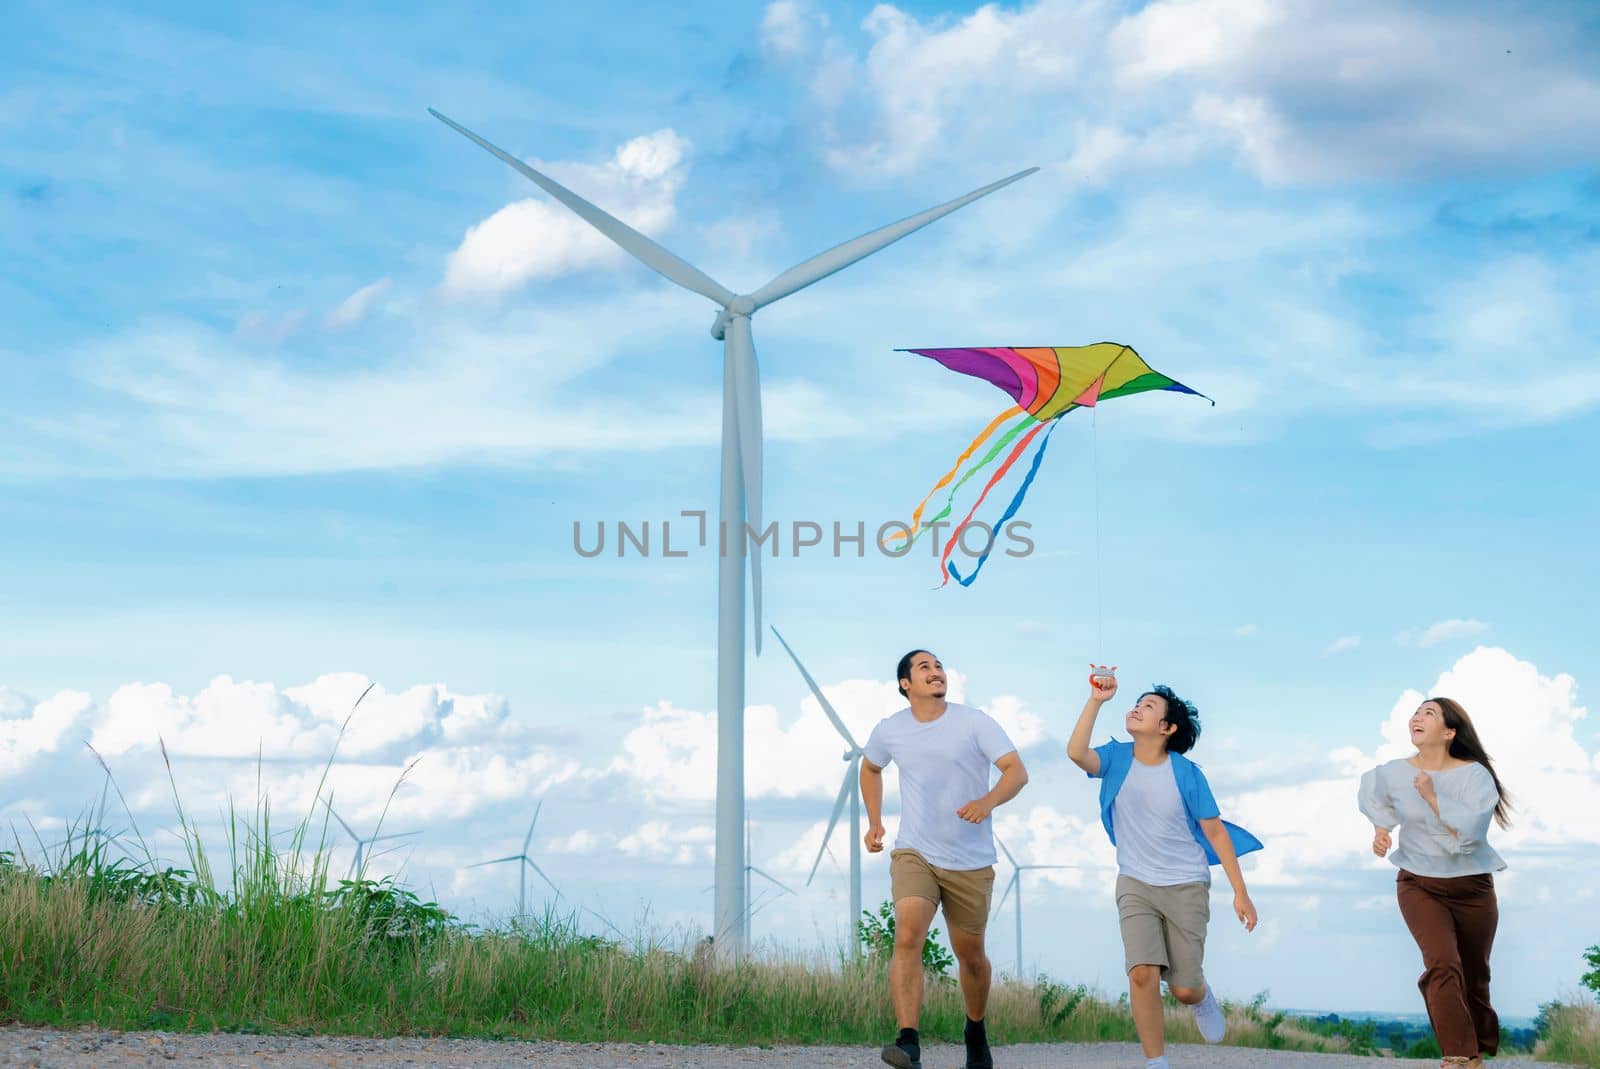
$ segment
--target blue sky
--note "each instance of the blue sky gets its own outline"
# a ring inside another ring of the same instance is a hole
[[[1091,658],[1195,696],[1208,729],[1197,753],[1234,806],[1279,838],[1258,863],[1263,929],[1216,938],[1218,989],[1337,1009],[1416,1010],[1413,954],[1354,814],[1353,753],[1376,760],[1397,709],[1446,683],[1462,688],[1525,805],[1511,836],[1498,990],[1512,1013],[1573,988],[1595,891],[1573,874],[1600,850],[1600,739],[1583,703],[1599,672],[1593,623],[1600,278],[1600,27],[1588,5],[1495,6],[1169,0],[1143,5],[1042,0],[1021,6],[705,5],[665,18],[630,4],[551,13],[497,8],[234,11],[22,8],[0,64],[0,817],[50,828],[99,789],[85,737],[107,752],[144,822],[168,820],[153,744],[164,733],[199,799],[254,780],[256,741],[265,735],[283,797],[298,798],[334,711],[372,680],[381,698],[336,769],[341,796],[369,824],[410,758],[394,817],[423,832],[405,872],[466,913],[506,909],[512,881],[461,865],[516,841],[538,797],[548,869],[571,899],[614,916],[693,926],[709,920],[709,782],[695,782],[713,738],[714,558],[578,558],[571,524],[665,519],[715,504],[721,351],[706,333],[715,309],[613,253],[513,172],[426,116],[431,105],[548,170],[735,289],[748,290],[823,247],[1030,165],[1041,173],[758,315],[770,517],[852,525],[901,518],[1004,401],[998,391],[893,350],[912,345],[1125,343],[1218,402],[1149,394],[1072,416],[1056,436],[1026,508],[1038,553],[994,562],[971,590],[935,590],[932,561],[787,557],[768,568],[767,609],[855,725],[892,710],[891,665],[911,645],[933,646],[963,677],[967,698],[1008,716],[1036,776],[1001,828],[1038,860],[1104,861],[1090,790],[1060,757]],[[769,653],[749,666],[751,804],[757,863],[797,884],[810,864],[839,772],[826,724],[788,663]],[[1101,939],[1107,895],[1042,878],[1030,895],[1028,967],[1116,987],[1118,949]],[[843,881],[827,859],[813,887],[758,916],[756,933],[799,948],[839,939]],[[1327,785],[1277,805],[1279,784]],[[869,866],[868,901],[886,893],[886,872]]]

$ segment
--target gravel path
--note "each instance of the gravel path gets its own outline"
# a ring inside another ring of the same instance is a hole
[[[637,1066],[664,1069],[799,1069],[882,1069],[876,1051],[858,1048],[790,1047],[771,1049],[404,1038],[296,1037],[142,1032],[64,1031],[5,1027],[0,1030],[0,1066],[86,1068],[106,1065],[283,1069],[391,1069],[404,1066],[481,1069],[531,1065],[553,1069],[617,1069]],[[1374,1069],[1391,1066],[1435,1069],[1434,1060],[1390,1060],[1227,1047],[1174,1046],[1168,1052],[1175,1069]],[[998,1069],[1137,1069],[1144,1061],[1132,1044],[1050,1044],[995,1048]],[[957,1069],[962,1063],[962,1050],[954,1045],[924,1048],[926,1069]],[[1519,1059],[1494,1059],[1494,1069],[1558,1069],[1552,1064]]]

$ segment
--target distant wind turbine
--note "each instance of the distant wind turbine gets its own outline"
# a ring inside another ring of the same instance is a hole
[[[817,683],[774,626],[773,633],[793,661],[833,726],[849,747],[842,758],[848,762],[842,783],[816,858],[806,882],[810,886],[848,798],[850,812],[850,929],[847,933],[854,956],[862,952],[854,931],[861,917],[861,848],[859,779],[862,750]]]
[[[744,866],[741,833],[744,820],[744,574],[740,558],[745,555],[744,523],[761,538],[763,441],[759,375],[751,325],[753,313],[850,265],[954,211],[1038,170],[1032,167],[940,205],[835,246],[783,272],[752,293],[738,295],[671,252],[507,152],[431,108],[433,116],[507,163],[635,258],[679,286],[712,300],[719,308],[710,333],[724,344],[719,532],[726,532],[730,548],[720,553],[718,577],[718,759],[716,816],[714,944],[737,959],[745,949],[741,919],[745,914],[741,873]],[[760,544],[749,556],[756,655],[762,651]]]
[[[753,864],[748,859],[753,857],[750,823],[747,818],[745,828],[745,853],[747,861],[743,868],[743,894],[748,907],[741,921],[742,935],[748,948],[751,940],[751,917],[760,910],[752,893],[753,880],[751,876],[760,876],[778,888],[783,893],[794,895],[793,889]],[[708,891],[713,890],[714,886],[703,889]]]
[[[1022,885],[1021,878],[1024,871],[1055,869],[1074,869],[1087,867],[1078,865],[1054,864],[1041,865],[1037,864],[1021,865],[1006,847],[997,834],[995,840],[1014,870],[1001,898],[994,908],[997,915],[1007,897],[1014,889],[1017,895],[1015,908],[1016,938],[1016,965],[1018,978],[1023,977],[1022,920]]]
[[[747,862],[744,868],[744,897],[748,907],[745,913],[743,938],[747,949],[751,944],[751,923],[753,915],[759,908],[752,892],[753,876],[760,876],[778,888],[781,893],[794,894],[793,889],[748,861],[753,855],[750,844],[750,826],[747,820],[745,848]]]
[[[370,860],[365,851],[374,843],[415,836],[418,832],[407,832],[383,834],[376,834],[366,837],[360,836],[333,808],[330,799],[325,803],[329,812],[355,844],[355,851],[350,868],[347,873],[347,878],[360,878],[364,871],[364,861]]]
[[[518,917],[526,917],[526,875],[529,867],[549,885],[559,899],[561,895],[559,889],[529,855],[528,851],[542,804],[542,800],[536,807],[535,813],[529,827],[520,853],[477,863],[466,867],[479,867],[510,862],[520,862],[519,871]]]

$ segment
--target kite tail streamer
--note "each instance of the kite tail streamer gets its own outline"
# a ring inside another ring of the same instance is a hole
[[[915,532],[911,541],[904,547],[907,551],[922,535],[951,514],[955,497],[967,481],[992,462],[1002,453],[1023,430],[1037,422],[1031,415],[1026,415],[999,439],[979,461],[974,464],[954,483],[940,512],[923,523],[922,527]]]
[[[1014,406],[996,417],[981,431],[958,457],[952,467],[929,491],[915,509],[907,531],[903,533],[898,532],[888,537],[901,539],[910,538],[915,541],[914,534],[920,534],[919,522],[924,509],[931,498],[954,478],[961,467],[977,450],[982,443],[1003,423],[1022,412],[1020,406]]]
[[[943,578],[940,587],[947,585],[949,577],[947,571],[949,558],[959,539],[960,535],[984,500],[991,489],[1004,477],[1015,462],[1027,448],[1035,436],[1044,428],[1045,424],[1036,424],[1016,445],[984,487],[977,500],[964,518],[953,531],[940,560],[940,567]]]
[[[1024,479],[1012,500],[993,527],[997,533],[1019,510],[1038,471],[1047,447],[1050,436],[1060,421],[1052,421],[1050,428],[1041,440],[1028,471]],[[946,567],[949,575],[954,577],[964,587],[969,587],[976,578],[993,550],[993,541],[979,558],[970,575],[964,577],[960,575],[953,563],[948,563]]]

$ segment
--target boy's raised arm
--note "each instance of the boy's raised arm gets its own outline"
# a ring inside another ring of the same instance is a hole
[[[1101,767],[1100,756],[1089,745],[1097,715],[1104,703],[1116,694],[1117,687],[1116,680],[1112,678],[1107,686],[1092,685],[1090,694],[1069,739],[1067,749],[1069,758],[1090,776],[1098,776]]]

